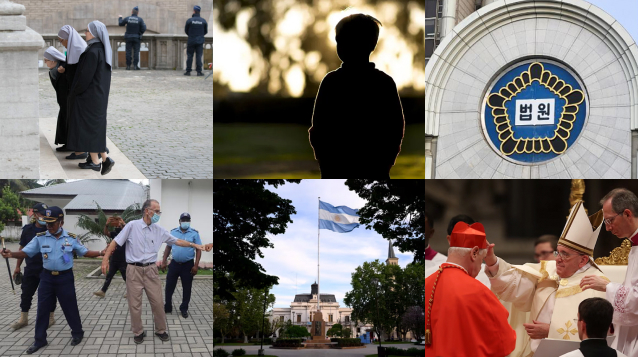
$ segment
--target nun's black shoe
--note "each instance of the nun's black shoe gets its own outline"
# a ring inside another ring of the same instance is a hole
[[[91,169],[95,171],[100,171],[102,166],[101,163],[97,164],[98,165],[94,164],[92,161],[90,162],[79,163],[78,166],[82,169]]]
[[[187,71],[183,74],[186,76],[190,76],[190,74],[191,76],[190,71]]]
[[[74,151],[70,149],[65,145],[59,147],[58,148],[57,146],[56,151],[61,152],[67,152]]]
[[[197,72],[197,76],[203,76],[205,75],[201,72]]]
[[[89,156],[88,155],[86,152],[82,154],[78,155],[75,154],[75,152],[68,156],[66,156],[66,159],[72,160],[75,159],[85,159]]]
[[[105,175],[109,173],[114,165],[115,164],[114,160],[109,157],[107,157],[105,161],[102,163],[101,174],[101,175]]]
[[[140,70],[142,69],[138,66],[135,66],[135,70]]]
[[[126,68],[126,70],[131,70],[131,68],[129,64]]]

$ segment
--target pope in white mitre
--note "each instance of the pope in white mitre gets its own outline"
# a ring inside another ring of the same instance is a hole
[[[580,341],[576,324],[579,302],[592,297],[605,297],[604,293],[593,290],[582,290],[580,284],[582,278],[593,275],[609,281],[595,264],[592,257],[594,248],[603,222],[602,210],[588,217],[582,205],[582,201],[578,201],[572,209],[558,243],[555,261],[542,261],[537,264],[511,265],[494,254],[494,244],[490,244],[485,260],[486,266],[485,270],[490,280],[492,290],[502,301],[511,302],[515,309],[530,313],[528,322],[524,324],[526,335],[516,337],[524,339],[523,343],[517,343],[517,348],[509,355],[513,357],[532,357],[542,339],[548,338]],[[518,331],[517,326],[511,326]]]

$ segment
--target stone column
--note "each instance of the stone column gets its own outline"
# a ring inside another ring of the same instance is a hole
[[[22,15],[26,8],[22,5],[13,3],[7,0],[0,0],[0,178],[39,178],[39,145],[38,50],[44,46],[43,38],[36,32],[26,26],[26,17]]]

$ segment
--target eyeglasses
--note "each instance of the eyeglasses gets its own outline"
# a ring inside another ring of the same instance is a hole
[[[160,215],[163,213],[159,210],[153,210],[149,208],[147,209],[150,210],[150,211],[155,213],[159,215]]]
[[[560,256],[562,260],[567,260],[571,257],[575,255],[578,256],[582,256],[585,254],[569,254],[564,252],[554,251],[553,253],[555,257],[556,257]]]
[[[623,213],[620,213],[616,215],[615,216],[610,218],[604,219],[604,223],[608,226],[611,226],[616,217],[617,217]]]

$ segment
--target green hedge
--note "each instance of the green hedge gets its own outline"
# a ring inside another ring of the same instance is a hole
[[[394,347],[385,347],[385,351],[386,355],[399,356],[425,356],[425,350],[413,347],[415,348],[410,348],[406,350]]]
[[[336,341],[337,342],[339,347],[346,347],[361,346],[363,345],[360,339],[358,338],[341,338]]]
[[[249,342],[256,344],[256,345],[260,345],[261,343],[261,338],[254,338],[249,340],[251,341]],[[263,343],[268,345],[272,344],[272,338],[264,338],[263,341]]]
[[[301,339],[297,338],[285,339],[279,338],[273,343],[273,347],[302,347],[301,343],[302,341]]]
[[[342,338],[330,338],[330,341],[333,342],[337,342]]]
[[[219,348],[213,351],[213,357],[229,357],[230,354],[228,352],[221,348]]]
[[[247,353],[246,352],[244,349],[240,348],[232,351],[232,356],[243,356]]]

